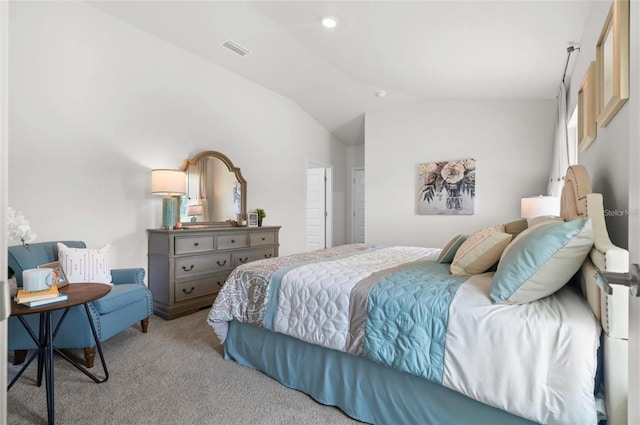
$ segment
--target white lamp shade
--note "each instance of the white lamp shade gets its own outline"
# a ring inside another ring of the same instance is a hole
[[[189,206],[188,207],[188,215],[191,216],[199,216],[203,215],[204,210],[203,209],[203,205],[191,205]]]
[[[534,197],[521,198],[521,218],[532,218],[542,216],[560,216],[560,197],[556,196],[538,196]]]
[[[159,195],[180,195],[186,193],[186,174],[184,171],[167,169],[153,169],[151,175],[151,193]]]

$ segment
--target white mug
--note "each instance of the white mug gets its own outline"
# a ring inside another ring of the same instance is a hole
[[[44,268],[42,269],[27,269],[22,272],[23,284],[23,291],[27,293],[40,291],[49,289],[52,283],[52,269],[48,268]]]

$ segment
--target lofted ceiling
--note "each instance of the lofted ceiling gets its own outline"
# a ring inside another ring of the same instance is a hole
[[[155,1],[91,1],[96,8],[291,99],[348,146],[364,143],[364,115],[367,111],[427,99],[554,99],[567,61],[567,47],[580,41],[593,1],[576,0],[428,1]],[[242,57],[221,45],[229,39],[250,51]],[[340,24],[332,30],[322,27],[319,20],[326,15],[336,16]],[[375,95],[380,91],[387,93],[383,98]]]

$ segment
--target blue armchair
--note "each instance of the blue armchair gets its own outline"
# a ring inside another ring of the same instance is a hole
[[[100,343],[139,322],[143,333],[147,333],[148,321],[153,311],[152,294],[143,282],[145,273],[143,268],[111,269],[113,286],[110,292],[105,296],[88,304]],[[96,349],[91,329],[83,305],[71,308],[56,337],[54,344],[58,349],[84,349],[84,355],[87,367],[93,367]],[[28,249],[20,245],[8,247],[8,265],[14,270],[18,287],[22,287],[22,270],[34,268],[40,265],[58,260],[57,241],[30,244]],[[27,350],[36,348],[35,343],[16,317],[10,317],[8,324],[8,350],[15,350],[14,364],[19,364],[25,361]],[[38,314],[23,316],[37,335],[39,327]],[[70,247],[85,248],[85,243],[81,241],[59,241]],[[55,325],[62,314],[62,310],[51,314]]]

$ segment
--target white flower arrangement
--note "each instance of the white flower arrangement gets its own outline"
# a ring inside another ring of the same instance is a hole
[[[29,247],[29,242],[36,240],[36,234],[32,231],[28,220],[26,220],[22,212],[16,211],[13,207],[8,207],[7,211],[7,215],[8,237],[10,241],[20,241],[23,246],[28,249]]]

